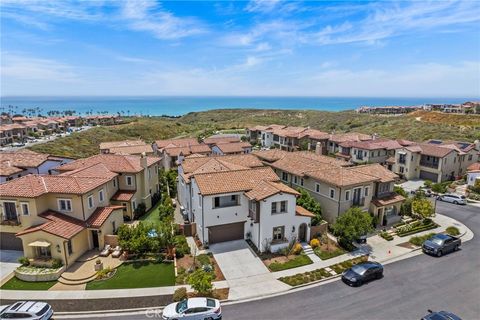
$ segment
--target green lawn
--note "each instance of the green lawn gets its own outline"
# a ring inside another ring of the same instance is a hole
[[[310,258],[306,255],[300,255],[284,263],[279,263],[275,262],[271,264],[268,266],[271,271],[275,272],[302,266],[307,265],[313,263]]]
[[[6,282],[0,289],[5,290],[47,290],[57,283],[57,281],[37,282],[28,282],[17,279],[19,278],[14,277],[13,278]]]
[[[315,249],[315,253],[320,259],[325,260],[330,259],[335,257],[346,253],[346,251],[340,248],[333,251],[323,251],[319,249]]]
[[[89,282],[86,287],[87,290],[112,289],[135,288],[157,287],[164,286],[171,286],[175,285],[175,275],[173,263],[146,262],[137,262],[125,263],[118,267],[115,275],[109,279]]]
[[[161,201],[159,201],[156,205],[149,210],[146,214],[141,217],[140,218],[139,220],[147,222],[160,222],[159,210],[158,209],[161,204]]]

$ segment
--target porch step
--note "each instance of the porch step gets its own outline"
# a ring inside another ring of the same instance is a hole
[[[96,275],[96,272],[80,278],[76,277],[73,276],[75,275],[68,272],[64,272],[61,276],[61,278],[67,281],[74,281],[72,282],[86,280],[91,278],[91,277]],[[66,273],[68,274],[65,274]]]
[[[93,280],[97,277],[97,274],[95,274],[87,278],[78,280],[72,280],[66,279],[61,276],[58,280],[58,282],[59,282],[66,285],[78,285],[87,283]]]
[[[314,254],[314,251],[311,246],[305,243],[301,243],[303,249],[305,254],[309,255],[310,254]]]

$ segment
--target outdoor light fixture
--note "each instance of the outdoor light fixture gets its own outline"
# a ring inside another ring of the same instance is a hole
[[[62,252],[61,251],[59,243],[58,245],[57,243],[56,248],[58,253]]]
[[[292,233],[295,232],[295,226],[292,226]]]

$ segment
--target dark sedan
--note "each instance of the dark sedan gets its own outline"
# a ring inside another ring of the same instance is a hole
[[[355,265],[343,272],[342,276],[342,280],[347,284],[351,286],[359,286],[365,283],[375,279],[379,279],[383,277],[383,266],[379,263],[371,261],[370,262],[366,262]]]

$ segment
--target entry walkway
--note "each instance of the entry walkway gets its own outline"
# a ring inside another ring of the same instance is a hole
[[[256,296],[262,296],[290,289],[288,285],[278,281],[251,249],[245,240],[237,240],[210,245],[210,250],[213,254],[226,279],[230,289],[229,294],[229,300],[235,300],[244,299]]]

